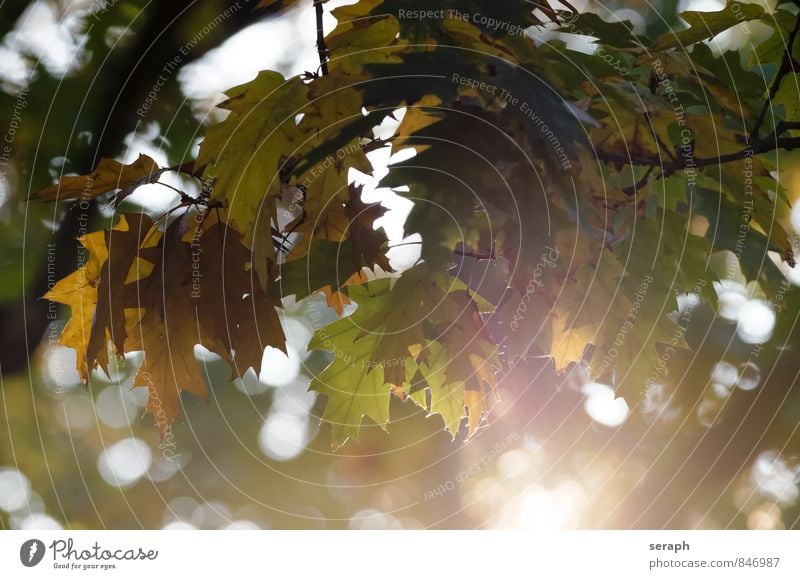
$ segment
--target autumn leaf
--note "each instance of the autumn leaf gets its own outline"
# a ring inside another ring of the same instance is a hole
[[[388,63],[397,63],[402,62],[397,55],[408,42],[398,36],[400,26],[397,18],[392,15],[398,12],[385,9],[382,0],[364,0],[354,4],[337,7],[331,12],[337,21],[337,27],[326,37],[326,44],[331,56],[329,67],[334,71],[340,70],[347,75],[362,74],[365,66],[377,62]]]
[[[427,323],[429,312],[438,307],[446,294],[425,266],[418,266],[405,272],[395,284],[390,293],[392,300],[361,324],[360,340],[369,335],[375,342],[375,347],[370,359],[372,363],[383,366],[386,380],[394,385],[401,385],[403,381],[404,369],[401,363],[410,356],[412,349],[421,347],[425,340],[425,333],[423,324]]]
[[[140,248],[152,231],[153,224],[150,218],[142,214],[128,214],[121,219],[118,228],[105,231],[105,245],[108,258],[103,265],[97,289],[97,303],[88,344],[87,355],[88,359],[97,361],[100,367],[109,375],[108,362],[108,340],[112,342],[115,353],[120,354],[124,352],[127,333],[124,305],[125,284],[130,281],[130,274],[135,260],[140,256]]]
[[[473,436],[498,399],[496,372],[500,368],[499,349],[492,341],[480,312],[479,305],[467,291],[457,290],[448,293],[438,308],[430,314],[430,319],[434,326],[434,339],[442,344],[448,358],[448,363],[444,369],[445,379],[442,389],[452,389],[452,384],[464,383],[464,405],[468,410],[468,437]],[[432,392],[432,398],[443,398],[443,392],[436,393]]]
[[[552,341],[550,353],[555,364],[556,371],[564,371],[571,362],[579,363],[582,359],[586,346],[596,339],[597,327],[589,323],[576,328],[568,327],[566,320],[569,316],[569,312],[561,312],[554,317]]]
[[[59,182],[37,193],[36,197],[49,200],[59,200],[90,199],[109,192],[123,190],[119,196],[129,192],[137,186],[157,181],[162,171],[154,160],[141,153],[138,158],[131,164],[125,165],[113,159],[102,159],[95,170],[87,176],[70,176],[62,177]]]
[[[352,263],[372,269],[378,266],[385,272],[392,272],[386,252],[387,239],[384,232],[374,227],[375,221],[385,214],[386,209],[378,203],[365,204],[361,199],[362,187],[351,184],[348,188],[347,203],[338,203],[328,208],[322,218],[315,220],[304,218],[302,223],[294,231],[303,237],[292,248],[287,257],[288,262],[303,258],[308,252],[315,241],[330,241],[342,246],[347,240],[352,250]]]
[[[351,185],[349,199],[345,207],[347,216],[349,220],[347,231],[354,249],[354,261],[370,268],[380,267],[385,272],[393,272],[386,254],[386,247],[387,239],[384,233],[375,229],[375,221],[385,214],[386,208],[377,203],[366,204],[361,200],[362,187]]]
[[[249,254],[239,233],[219,221],[204,229],[197,229],[189,242],[183,241],[181,229],[172,226],[162,238],[159,246],[150,249],[144,256],[153,260],[153,269],[149,276],[125,284],[124,306],[144,312],[134,328],[128,328],[125,351],[145,350],[145,358],[134,381],[134,386],[147,387],[150,393],[148,412],[153,415],[163,437],[180,413],[180,391],[186,391],[203,398],[207,397],[206,381],[194,354],[195,345],[201,344],[227,361],[235,376],[242,376],[250,367],[260,373],[263,350],[268,345],[285,351],[285,339],[274,303],[247,269]]]
[[[102,230],[82,236],[79,240],[82,246],[88,251],[89,259],[84,265],[56,283],[42,298],[67,305],[70,309],[70,317],[60,335],[59,342],[62,346],[76,350],[77,370],[82,381],[88,382],[90,369],[93,364],[88,358],[89,343],[98,297],[98,285],[101,269],[108,256],[104,240],[106,235]]]
[[[307,138],[298,127],[295,119],[308,101],[307,88],[299,78],[286,79],[277,72],[263,71],[253,81],[233,88],[226,92],[228,99],[218,106],[231,112],[222,123],[209,127],[201,145],[196,165],[205,168],[204,177],[214,181],[214,198],[227,201],[228,217],[248,239],[252,239],[251,227],[261,209],[263,198],[279,197],[281,193],[282,174],[291,167],[291,158],[297,155]],[[266,213],[265,220],[268,224],[276,211],[272,210]]]

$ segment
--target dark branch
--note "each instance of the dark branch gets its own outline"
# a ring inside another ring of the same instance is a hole
[[[781,149],[786,150],[792,150],[800,148],[800,137],[780,137],[779,135],[788,130],[795,130],[800,129],[800,121],[780,122],[775,131],[765,138],[752,139],[751,145],[733,153],[707,158],[696,158],[691,156],[681,157],[672,163],[662,158],[651,158],[622,155],[597,151],[597,157],[600,161],[623,165],[634,165],[652,167],[662,167],[665,175],[686,167],[702,167],[719,165],[740,160],[750,156],[761,154]]]
[[[795,20],[795,26],[791,32],[786,45],[778,72],[770,88],[767,99],[765,99],[756,122],[750,136],[751,140],[757,139],[760,130],[765,120],[766,114],[780,87],[782,81],[786,74],[794,71],[795,67],[792,55],[793,45],[800,29],[800,16]]]
[[[782,121],[778,123],[773,132],[763,138],[757,136],[762,127],[771,104],[780,88],[783,78],[790,72],[795,72],[796,62],[792,55],[793,46],[800,31],[800,16],[795,21],[795,25],[788,38],[779,69],[760,111],[748,140],[749,145],[736,152],[709,158],[696,158],[692,156],[684,156],[677,158],[666,159],[662,157],[650,158],[621,155],[599,151],[596,156],[600,161],[622,165],[646,166],[652,168],[661,167],[665,176],[683,168],[713,166],[744,159],[749,156],[765,153],[780,149],[789,150],[800,148],[800,138],[779,136],[789,130],[800,130],[800,121]],[[630,195],[644,184],[649,175],[649,171],[643,180],[622,190]],[[663,144],[655,133],[653,135],[660,147],[664,148]]]
[[[454,254],[459,256],[471,258],[478,260],[489,260],[494,261],[496,258],[496,256],[493,249],[487,252],[478,252],[457,248],[454,250]]]
[[[655,167],[655,166],[650,165],[647,170],[643,177],[637,182],[630,186],[622,188],[622,192],[629,196],[635,195],[636,191],[643,187],[647,182],[651,173]]]
[[[320,64],[321,73],[325,76],[329,74],[328,65],[328,52],[325,42],[323,26],[323,0],[314,0],[314,5],[316,13],[317,41],[316,39],[317,48]]]

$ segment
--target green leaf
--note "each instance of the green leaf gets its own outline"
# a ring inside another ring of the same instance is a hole
[[[354,262],[352,242],[348,241],[340,243],[323,239],[317,239],[312,241],[308,250],[302,258],[277,266],[279,277],[275,287],[276,297],[295,295],[298,301],[328,286],[337,291],[344,286],[346,281],[362,268]]]
[[[762,20],[773,29],[772,34],[757,45],[750,57],[749,65],[753,67],[758,66],[769,66],[774,63],[780,63],[783,55],[792,29],[796,20],[796,16],[787,10],[777,9],[772,13],[770,18]],[[800,55],[797,44],[795,44],[793,53],[796,59]],[[766,93],[766,85],[762,83],[759,87],[762,93]]]
[[[562,19],[565,23],[557,31],[578,35],[595,37],[597,43],[619,48],[630,48],[647,46],[652,43],[648,38],[638,37],[633,33],[633,24],[629,21],[621,21],[617,20],[610,22],[603,20],[599,15],[592,12],[586,12],[578,14],[568,12],[561,13]]]
[[[261,212],[263,199],[280,197],[282,180],[280,175],[292,166],[291,158],[299,155],[308,138],[298,127],[295,119],[308,101],[307,88],[298,77],[287,79],[277,72],[263,71],[252,81],[227,91],[228,100],[218,106],[231,112],[225,121],[209,128],[201,145],[196,163],[197,167],[206,166],[204,176],[213,182],[214,198],[226,200],[230,219],[248,240],[252,239],[252,225]],[[273,210],[260,218],[268,223],[273,216]]]
[[[461,423],[465,415],[465,382],[457,382],[447,383],[446,374],[447,367],[450,361],[450,356],[443,346],[436,342],[429,342],[426,346],[426,362],[419,365],[420,374],[424,377],[431,391],[431,406],[429,415],[439,414],[443,420],[445,429],[454,437],[458,432]]]
[[[391,301],[387,302],[386,306],[362,324],[362,336],[375,335],[375,349],[371,357],[371,362],[384,367],[387,381],[396,385],[402,384],[404,371],[398,361],[402,361],[411,355],[411,348],[420,349],[425,341],[425,324],[431,312],[436,309],[445,298],[446,291],[441,288],[427,266],[420,265],[403,273],[390,292]]]
[[[362,324],[390,303],[388,280],[381,280],[362,286],[352,286],[348,295],[359,305],[355,313],[317,331],[308,346],[309,350],[327,350],[333,352],[334,358],[330,365],[313,379],[309,389],[325,395],[328,399],[322,418],[332,426],[334,447],[339,448],[349,439],[358,440],[362,419],[367,416],[384,430],[389,420],[389,404],[390,388],[384,380],[384,369],[379,366],[373,366],[370,360],[377,344],[378,334],[363,335]]]

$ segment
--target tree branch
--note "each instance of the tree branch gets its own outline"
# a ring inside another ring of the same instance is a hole
[[[767,112],[779,89],[782,81],[786,74],[795,69],[792,54],[793,45],[800,29],[800,17],[798,17],[788,39],[779,70],[769,90],[768,97],[764,102],[761,109],[755,125],[750,135],[751,140],[757,139],[759,131],[763,125]]]
[[[329,74],[328,63],[328,51],[325,42],[323,26],[323,7],[322,5],[325,0],[314,0],[314,5],[316,13],[317,41],[316,39],[317,50],[320,62],[320,69],[323,76],[327,76]]]
[[[740,160],[752,155],[761,154],[779,149],[790,150],[800,148],[800,137],[780,138],[781,134],[789,130],[800,130],[800,121],[781,121],[768,136],[761,138],[757,135],[765,122],[766,114],[780,87],[783,79],[788,73],[796,70],[796,62],[792,56],[793,46],[800,31],[800,15],[798,17],[788,39],[779,70],[769,90],[747,142],[748,146],[736,152],[708,158],[681,157],[674,159],[635,157],[602,152],[597,153],[598,160],[621,165],[647,166],[651,168],[662,167],[664,176],[678,169],[719,165]],[[649,171],[643,180],[622,190],[629,195],[643,185],[649,175]],[[652,133],[659,145],[663,146],[657,135]],[[800,1],[795,2],[800,6]]]
[[[642,188],[647,182],[655,166],[650,165],[647,170],[643,177],[632,185],[627,187],[622,188],[623,193],[629,196],[634,195],[638,189]]]
[[[800,121],[788,121],[779,123],[775,130],[768,137],[753,139],[751,145],[733,153],[708,158],[680,157],[671,163],[662,158],[635,157],[597,151],[596,156],[601,161],[615,164],[644,166],[649,167],[663,167],[664,174],[688,167],[701,167],[719,165],[740,160],[753,155],[761,154],[781,149],[786,150],[792,150],[800,148],[800,137],[779,137],[779,135],[788,130],[800,130]]]
[[[478,252],[456,248],[454,251],[454,254],[459,256],[471,258],[478,260],[489,260],[493,261],[497,258],[493,249],[487,252]]]

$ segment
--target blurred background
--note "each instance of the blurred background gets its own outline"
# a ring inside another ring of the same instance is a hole
[[[114,210],[101,204],[78,206],[27,201],[27,197],[65,174],[87,174],[103,156],[130,162],[143,152],[167,166],[193,159],[204,126],[222,118],[213,107],[227,88],[251,79],[263,68],[291,75],[318,68],[312,0],[281,16],[253,10],[255,1],[0,0],[0,134],[0,267],[0,527],[9,529],[108,528],[416,529],[421,528],[717,528],[779,529],[800,527],[800,449],[796,351],[800,342],[793,323],[799,308],[793,287],[800,275],[787,269],[790,316],[776,317],[771,303],[750,297],[744,277],[734,276],[716,288],[723,307],[717,316],[691,295],[682,297],[678,314],[692,312],[687,338],[697,351],[681,363],[688,377],[679,388],[655,385],[643,400],[622,400],[607,385],[587,383],[580,368],[558,377],[546,359],[517,365],[500,383],[501,398],[488,426],[466,444],[463,430],[452,442],[438,417],[428,417],[412,403],[392,399],[389,434],[372,425],[362,429],[361,439],[332,454],[329,432],[318,424],[323,401],[307,391],[309,378],[328,364],[327,353],[305,351],[313,331],[310,310],[335,318],[320,295],[296,304],[291,296],[284,300],[288,355],[269,348],[265,353],[266,374],[228,383],[229,369],[198,347],[196,354],[211,378],[209,403],[184,396],[184,413],[163,442],[144,411],[147,392],[130,389],[139,358],[131,355],[107,377],[96,373],[89,389],[78,383],[74,352],[56,344],[68,312],[39,299],[51,284],[74,269],[77,259],[76,236],[108,226]],[[679,9],[717,10],[724,4],[715,0],[572,3],[608,18],[631,19],[640,34],[656,35],[676,24]],[[179,202],[174,189],[147,184],[125,202],[158,216]],[[383,222],[392,241],[401,242],[409,203],[386,192],[370,191],[366,193],[391,208]],[[734,28],[711,42],[718,53],[741,43]],[[413,251],[393,254],[398,270],[414,261]],[[572,37],[570,47],[592,52],[588,39]],[[327,10],[343,2],[326,4],[325,31],[336,25]],[[544,42],[558,33],[537,30],[536,42]],[[177,178],[170,184],[188,191],[194,186]]]

